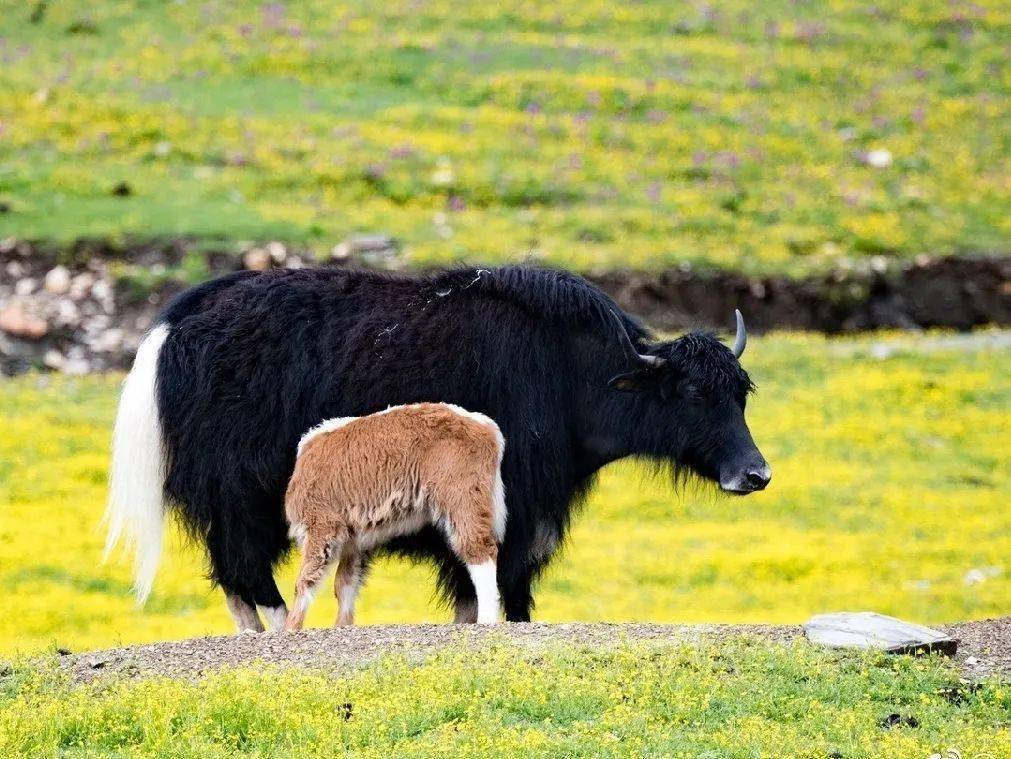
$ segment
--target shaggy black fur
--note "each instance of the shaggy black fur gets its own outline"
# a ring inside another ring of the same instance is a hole
[[[193,535],[207,544],[213,580],[251,603],[272,607],[282,603],[271,570],[289,548],[281,503],[300,435],[325,418],[368,414],[396,404],[424,401],[452,402],[495,418],[507,439],[503,471],[508,507],[507,531],[499,562],[499,578],[507,619],[527,620],[533,603],[530,585],[564,535],[573,509],[602,465],[632,454],[687,467],[707,478],[718,478],[725,469],[761,459],[743,420],[744,401],[752,384],[729,349],[710,335],[692,333],[672,342],[647,344],[648,335],[599,290],[571,274],[527,268],[461,269],[420,278],[330,269],[241,273],[217,279],[181,294],[162,316],[171,329],[158,361],[158,401],[169,458],[165,491]],[[468,577],[434,529],[396,541],[389,550],[436,560],[446,598],[466,601],[474,597]],[[616,313],[639,350],[669,359],[661,369],[632,366],[616,335]]]

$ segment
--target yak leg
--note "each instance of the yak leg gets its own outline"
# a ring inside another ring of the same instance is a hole
[[[283,630],[287,615],[287,608],[274,580],[272,568],[268,563],[261,561],[258,570],[251,579],[250,592],[258,610],[266,621],[267,629],[271,631],[278,631]]]
[[[258,606],[258,610],[262,611],[267,622],[267,629],[272,632],[283,631],[288,612],[286,605],[282,603],[276,606],[268,607]]]
[[[244,582],[240,584],[240,589],[236,591],[225,585],[226,603],[239,632],[249,631],[262,632],[264,628],[258,611],[263,614],[267,622],[267,629],[274,631],[283,629],[287,610],[278,590],[269,565],[264,565],[259,573],[254,573],[253,582]]]
[[[467,598],[456,598],[454,608],[454,624],[475,624],[478,620],[478,606],[476,593],[473,588],[472,582],[471,593]]]
[[[530,622],[532,609],[534,605],[532,594],[532,576],[526,574],[504,587],[503,592],[503,603],[506,620],[510,622]]]
[[[235,623],[238,632],[263,632],[264,628],[255,607],[237,594],[226,591],[225,595],[227,607]]]
[[[354,625],[354,612],[356,599],[365,579],[368,570],[369,554],[361,552],[348,546],[341,557],[338,569],[335,577],[334,590],[338,605],[338,615],[335,623],[335,627]]]
[[[296,582],[296,591],[292,607],[287,616],[285,627],[286,631],[296,631],[301,629],[307,612],[319,583],[330,566],[341,551],[341,541],[309,533],[304,543],[302,561]]]
[[[474,588],[466,569],[448,545],[443,545],[437,556],[438,578],[439,587],[444,598],[453,604],[455,624],[472,624],[477,622],[477,603]]]
[[[531,613],[534,603],[532,595],[530,578],[524,578],[517,584],[505,590],[504,597],[504,607],[506,620],[510,622],[531,622]]]
[[[223,529],[220,521],[213,522],[206,537],[213,579],[225,590],[227,606],[240,631],[249,630],[260,632],[264,629],[257,611],[257,607],[264,613],[271,629],[277,629],[283,623],[286,612],[282,598],[273,577],[272,562],[286,549],[287,539],[282,520],[273,532],[257,532],[240,518],[229,523],[228,529]]]
[[[531,566],[527,558],[529,551],[520,541],[515,541],[511,544],[506,543],[500,556],[500,567],[503,578],[502,589],[504,613],[507,622],[530,622],[534,601],[532,591],[532,584],[538,570],[538,565]],[[515,566],[518,559],[520,566]]]

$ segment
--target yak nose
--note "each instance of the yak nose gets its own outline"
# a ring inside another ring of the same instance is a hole
[[[746,481],[750,489],[754,491],[762,490],[768,485],[771,480],[771,470],[767,463],[762,466],[748,470],[745,475]]]
[[[769,466],[763,459],[758,463],[752,464],[728,477],[720,481],[721,488],[725,491],[742,495],[765,489],[771,480],[771,470]]]

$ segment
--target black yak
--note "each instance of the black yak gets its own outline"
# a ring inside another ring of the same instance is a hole
[[[408,276],[335,269],[280,270],[231,274],[185,291],[170,304],[141,347],[124,387],[116,423],[110,495],[110,547],[123,532],[137,544],[136,590],[142,601],[151,590],[160,551],[164,513],[173,509],[191,534],[207,547],[211,579],[222,587],[239,628],[262,629],[255,606],[266,613],[271,628],[283,625],[286,610],[271,571],[290,548],[282,502],[301,435],[325,418],[367,415],[397,404],[446,401],[496,420],[507,442],[502,469],[510,517],[497,566],[506,620],[528,621],[533,606],[532,583],[563,539],[573,509],[603,465],[625,457],[641,457],[717,483],[723,490],[743,494],[764,488],[772,476],[744,421],[745,403],[752,384],[738,360],[747,338],[739,315],[734,350],[707,333],[694,332],[659,343],[596,287],[569,273],[521,266]],[[476,619],[475,595],[465,569],[433,527],[390,542],[387,551],[436,561],[442,594],[455,605],[457,622]]]

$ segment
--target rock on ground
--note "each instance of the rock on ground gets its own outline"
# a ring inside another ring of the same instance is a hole
[[[805,633],[810,642],[834,648],[874,648],[896,653],[931,652],[936,651],[950,656],[955,654],[958,640],[945,633],[917,624],[873,612],[839,612],[816,615],[804,624]]]

